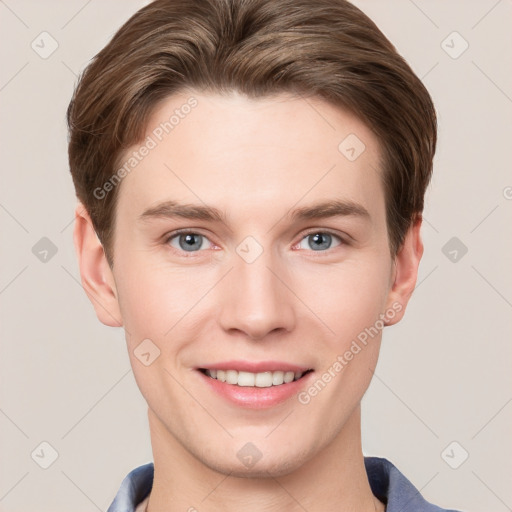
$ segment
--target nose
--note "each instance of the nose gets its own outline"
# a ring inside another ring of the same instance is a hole
[[[236,256],[234,267],[222,282],[222,292],[220,319],[221,327],[227,332],[240,332],[252,340],[260,340],[272,333],[292,331],[294,327],[296,317],[293,304],[293,293],[289,288],[286,270],[272,262],[272,256],[269,251],[264,251],[255,262],[249,263]]]

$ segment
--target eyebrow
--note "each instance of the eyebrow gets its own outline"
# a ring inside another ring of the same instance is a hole
[[[147,209],[139,216],[139,220],[143,221],[155,218],[184,218],[194,220],[202,220],[214,222],[215,221],[225,223],[225,217],[221,211],[214,207],[188,204],[182,204],[175,201],[169,200]]]
[[[367,209],[362,205],[349,200],[329,200],[298,208],[291,210],[283,217],[295,222],[300,221],[308,220],[350,216],[359,217],[365,220],[370,220],[370,215]],[[139,216],[139,220],[143,221],[160,218],[183,218],[191,220],[201,220],[211,222],[218,222],[226,224],[226,217],[224,213],[215,207],[190,204],[184,204],[169,200],[156,205],[147,209]]]
[[[286,217],[288,217],[295,221],[300,220],[322,219],[325,218],[343,216],[351,216],[360,217],[366,220],[370,220],[370,215],[367,209],[360,204],[346,200],[330,200],[304,207],[298,208],[288,213]]]

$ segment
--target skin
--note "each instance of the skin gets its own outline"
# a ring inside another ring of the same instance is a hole
[[[241,409],[211,391],[195,368],[225,360],[284,361],[315,369],[315,381],[346,351],[357,336],[389,310],[395,309],[386,326],[400,321],[415,285],[423,247],[420,235],[421,218],[411,226],[396,257],[390,255],[381,175],[379,143],[372,131],[352,115],[317,98],[299,98],[284,94],[255,100],[234,93],[222,96],[197,92],[172,95],[159,105],[149,121],[146,136],[193,94],[199,104],[122,180],[115,221],[114,268],[110,268],[86,210],[78,204],[74,236],[82,282],[100,321],[109,326],[124,326],[134,376],[146,401],[155,466],[155,477],[148,510],[154,512],[196,509],[200,511],[303,511],[384,511],[384,505],[372,495],[364,466],[361,444],[360,403],[377,363],[382,330],[307,404],[298,403],[297,396],[269,409]],[[138,219],[145,210],[167,200],[216,207],[227,215],[225,222],[170,218]],[[291,210],[329,199],[351,201],[365,207],[370,217],[350,215],[293,222],[286,216]],[[353,163],[337,149],[348,134],[356,134],[367,148]],[[256,239],[264,251],[253,263],[246,263],[235,250],[248,235]],[[133,351],[147,337],[160,349],[160,355],[149,367],[140,363]],[[180,227],[202,235],[191,253],[180,248],[178,236],[168,239]],[[253,467],[244,467],[236,454],[249,441],[263,454]],[[319,251],[312,237],[317,232],[334,234]],[[124,156],[141,147],[136,143]]]

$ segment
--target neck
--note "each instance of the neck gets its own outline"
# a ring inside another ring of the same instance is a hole
[[[274,477],[271,473],[261,478],[244,478],[221,473],[207,466],[187,451],[150,410],[148,414],[154,461],[154,479],[147,512],[206,511],[221,510],[228,512],[238,511],[242,508],[245,512],[276,511],[286,510],[291,512],[309,510],[335,511],[340,512],[357,510],[363,512],[384,511],[384,505],[373,496],[368,482],[361,445],[360,422],[360,409],[358,406],[343,428],[330,444],[318,452],[302,466],[282,476]]]

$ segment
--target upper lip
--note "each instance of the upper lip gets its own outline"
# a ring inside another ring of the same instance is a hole
[[[221,370],[231,370],[244,371],[254,373],[259,373],[271,371],[282,371],[305,372],[311,369],[310,367],[297,365],[285,362],[275,361],[262,361],[258,362],[238,360],[238,361],[233,360],[229,361],[225,361],[206,365],[198,367],[198,369]]]

